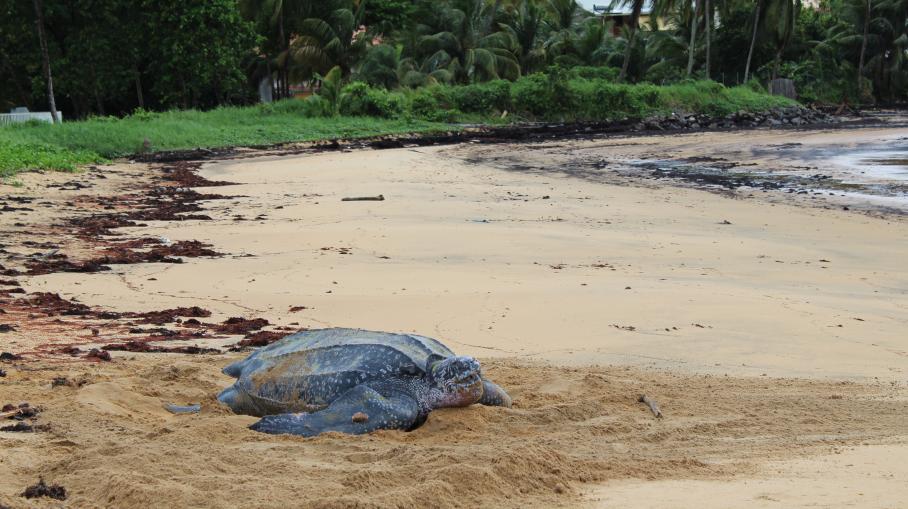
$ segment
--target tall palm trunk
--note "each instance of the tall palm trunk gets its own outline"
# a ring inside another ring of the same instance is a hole
[[[858,94],[860,95],[865,57],[871,14],[871,0],[867,0],[866,3],[865,18],[864,22],[862,43],[860,52],[859,63],[857,70],[857,86]]]
[[[691,25],[691,34],[689,48],[688,47],[689,55],[686,75],[690,76],[693,70],[695,50],[697,26],[698,24],[697,14],[700,1],[694,0],[693,7],[693,13]]]
[[[710,0],[705,0],[705,19],[706,25],[705,29],[706,45],[705,68],[705,75],[707,80],[710,80],[711,38],[711,15]]]
[[[753,23],[754,23],[751,43],[746,63],[744,79],[744,83],[748,82],[752,58],[757,38],[757,32],[762,4],[763,0],[757,0],[756,5],[754,19]]]
[[[279,90],[278,99],[289,97],[289,85],[288,81],[289,73],[288,69],[289,65],[289,42],[285,34],[284,25],[284,18],[283,7],[282,5],[278,15],[278,24],[279,38],[283,47],[284,59],[279,72],[280,79],[279,80],[280,85]]]
[[[640,14],[641,13],[644,1],[642,0],[634,0],[632,7],[632,10],[629,27],[630,35],[625,52],[623,64],[618,79],[619,82],[625,80],[628,70],[632,52],[636,37]]]
[[[36,22],[42,56],[42,62],[47,88],[48,101],[53,123],[59,123],[59,118],[56,107],[53,89],[53,81],[49,58],[49,54],[44,29],[43,8],[41,0],[33,0],[33,3],[36,15]]]
[[[141,74],[137,66],[134,69],[134,79],[137,97],[138,107],[144,109],[145,107],[144,98],[142,88],[141,78]]]

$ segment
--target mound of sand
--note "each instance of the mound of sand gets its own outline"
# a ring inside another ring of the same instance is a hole
[[[506,360],[485,361],[488,376],[509,389],[515,400],[513,409],[475,407],[435,411],[424,426],[410,433],[393,431],[354,437],[331,434],[312,439],[259,434],[246,429],[256,418],[235,415],[213,398],[231,380],[218,370],[240,355],[187,357],[149,354],[92,365],[39,362],[10,368],[1,394],[5,402],[27,401],[42,409],[35,422],[51,426],[43,433],[0,433],[0,502],[15,508],[24,504],[18,495],[39,477],[66,487],[72,507],[103,505],[114,507],[286,507],[289,502],[312,507],[481,507],[486,506],[545,507],[577,505],[588,483],[622,480],[720,479],[753,471],[764,460],[814,452],[828,452],[847,444],[879,442],[906,432],[904,417],[908,412],[904,390],[853,383],[682,375],[625,368],[569,368]],[[202,414],[174,416],[162,407],[166,403],[202,403]],[[658,420],[636,398],[643,392],[658,400],[666,416]],[[85,385],[51,387],[54,377],[87,381]]]

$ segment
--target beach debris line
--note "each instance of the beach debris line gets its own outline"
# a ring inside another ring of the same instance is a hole
[[[20,421],[13,425],[0,427],[0,431],[5,432],[28,433],[50,431],[50,425],[34,425],[25,423]]]
[[[268,320],[261,318],[246,319],[242,317],[232,317],[220,324],[216,326],[215,330],[220,333],[227,334],[247,334],[253,331],[261,329],[269,324]]]
[[[124,343],[119,343],[109,344],[102,347],[104,351],[103,353],[110,357],[109,351],[123,351],[137,353],[171,353],[197,355],[202,354],[218,354],[222,352],[219,349],[202,347],[196,345],[169,347],[155,346],[146,341],[129,341]]]
[[[239,352],[251,348],[267,346],[293,333],[294,332],[270,331],[261,331],[247,334],[244,339],[233,345],[228,346],[228,350],[232,352]],[[307,329],[300,329],[295,332],[301,332]]]
[[[30,486],[23,492],[22,496],[29,499],[35,498],[46,497],[62,501],[67,499],[66,489],[59,485],[52,484],[50,485],[46,484],[43,478],[39,478],[39,482],[37,484]]]
[[[662,418],[663,416],[660,408],[655,400],[651,398],[644,394],[638,397],[638,402],[644,403],[648,406],[650,410],[656,418]]]
[[[100,350],[96,348],[92,348],[88,353],[85,358],[87,359],[91,359],[103,362],[110,362],[112,359],[110,354],[108,351]]]
[[[18,405],[8,404],[4,405],[0,411],[0,419],[13,419],[19,421],[12,425],[0,426],[0,432],[36,432],[49,431],[50,425],[37,425],[24,422],[25,419],[34,419],[41,409],[35,407],[31,407],[29,403],[23,402]]]
[[[54,377],[51,383],[51,388],[62,387],[69,387],[78,388],[90,383],[88,379],[83,377],[78,379],[72,379],[65,377],[61,376],[59,377]]]
[[[345,197],[340,201],[382,201],[386,200],[382,194],[375,196],[349,197]]]

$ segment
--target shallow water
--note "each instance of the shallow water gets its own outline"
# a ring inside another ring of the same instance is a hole
[[[858,183],[866,182],[868,179],[889,181],[908,182],[908,147],[893,147],[880,149],[855,151],[842,154],[832,160],[832,163],[854,174],[853,182]]]
[[[908,142],[900,140],[895,144],[853,148],[827,147],[804,147],[799,144],[781,147],[789,160],[802,160],[806,165],[742,165],[723,159],[698,158],[677,160],[634,160],[629,162],[633,167],[647,171],[653,177],[678,179],[697,186],[732,189],[754,189],[771,192],[824,197],[827,201],[843,205],[908,214]]]

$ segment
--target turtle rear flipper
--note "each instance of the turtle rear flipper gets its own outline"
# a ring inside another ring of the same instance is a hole
[[[393,429],[410,430],[416,425],[420,417],[419,406],[416,400],[410,396],[395,392],[386,397],[367,385],[358,385],[337,399],[326,408],[315,413],[291,413],[267,416],[251,426],[252,430],[272,434],[290,434],[310,437],[331,431],[349,434],[363,434],[382,429]]]
[[[231,386],[221,392],[217,397],[218,401],[231,407],[233,410],[237,405],[236,401],[238,396],[237,392],[234,386]]]
[[[246,364],[248,359],[244,359],[233,363],[229,365],[222,369],[222,373],[229,376],[234,378],[238,378],[241,376],[243,369]]]

